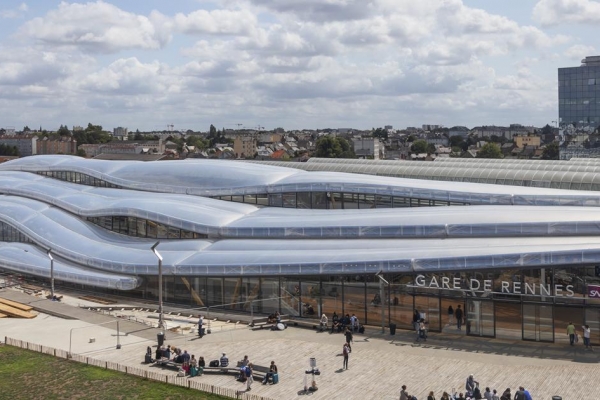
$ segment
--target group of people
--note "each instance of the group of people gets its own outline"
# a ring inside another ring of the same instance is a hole
[[[238,376],[238,380],[246,383],[246,390],[250,392],[252,383],[254,382],[253,373],[254,366],[249,360],[248,356],[246,354],[243,359],[240,363],[240,372]],[[278,370],[275,361],[271,361],[271,364],[268,371],[265,376],[261,384],[266,385],[270,380],[273,384],[278,383]],[[223,364],[221,361],[221,367]]]
[[[360,324],[358,317],[354,314],[351,315],[347,314],[345,316],[339,317],[335,311],[332,316],[332,321],[330,333],[339,332],[337,333],[348,331],[363,333],[365,328]],[[324,330],[328,328],[328,317],[323,313],[320,322],[321,330]]]
[[[162,362],[171,361],[177,364],[182,364],[179,373],[183,376],[189,375],[191,378],[202,373],[205,366],[205,361],[203,357],[196,359],[195,355],[190,355],[187,351],[180,348],[172,347],[169,344],[166,348],[164,345],[156,348],[156,362]],[[150,358],[150,362],[152,362],[151,358],[152,350],[148,346],[146,356],[146,363]]]
[[[532,400],[532,395],[521,385],[513,395],[510,388],[507,388],[500,396],[496,389],[490,390],[490,388],[486,387],[484,392],[481,392],[478,381],[476,381],[473,375],[469,375],[466,381],[465,388],[465,392],[455,393],[450,394],[444,391],[439,400]],[[402,385],[400,393],[400,400],[416,400],[416,397],[409,394],[406,385]],[[431,390],[427,396],[427,400],[436,400],[435,393]]]
[[[462,325],[464,320],[464,316],[463,311],[461,307],[461,305],[457,305],[456,309],[453,308],[450,304],[447,311],[448,317],[448,325],[451,326],[456,322],[456,325],[458,330],[462,330]]]
[[[574,325],[571,321],[567,326],[567,335],[569,336],[570,346],[574,346],[577,341],[578,343],[578,334]],[[585,324],[586,325],[582,325],[583,341],[583,345],[584,343],[586,349],[593,351],[590,341],[591,331],[589,325]]]

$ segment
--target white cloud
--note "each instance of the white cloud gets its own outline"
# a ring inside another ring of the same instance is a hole
[[[596,54],[596,50],[594,46],[585,45],[581,44],[577,44],[570,47],[563,54],[570,59],[578,61],[583,59],[587,56],[591,55]]]
[[[21,3],[19,6],[13,9],[0,9],[0,19],[13,19],[23,17],[28,10],[28,7],[26,3]]]
[[[138,15],[124,11],[113,5],[100,1],[83,4],[61,2],[57,9],[49,11],[45,16],[32,19],[22,26],[19,32],[19,36],[33,39],[46,46],[76,48],[86,52],[114,53],[126,49],[158,49],[166,45],[170,38],[169,30],[164,31],[155,25],[155,21],[162,21],[160,13],[152,13],[149,17]]]
[[[540,0],[535,6],[533,10],[533,18],[544,26],[557,25],[563,23],[581,23],[594,24],[600,22],[600,2],[591,0]]]

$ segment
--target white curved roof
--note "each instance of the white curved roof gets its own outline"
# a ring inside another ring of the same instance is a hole
[[[49,263],[44,251],[51,248],[56,257],[58,279],[98,286],[129,289],[139,284],[140,277],[157,274],[157,259],[149,249],[156,239],[131,237],[105,230],[85,220],[88,216],[122,216],[142,218],[179,228],[208,234],[208,239],[161,239],[160,250],[165,275],[250,276],[372,273],[503,268],[534,268],[546,265],[593,265],[600,262],[600,209],[581,205],[598,205],[599,193],[425,181],[347,174],[309,172],[228,161],[135,162],[95,161],[65,156],[35,156],[0,165],[0,221],[17,229],[34,243],[0,243],[0,267],[41,276],[48,276]],[[504,205],[348,210],[318,210],[265,208],[189,195],[199,193],[263,191],[269,193],[302,190],[320,191],[333,189],[346,192],[403,193],[431,198],[455,196],[481,203],[496,202]],[[86,173],[131,189],[110,189],[73,184],[30,173],[54,170]]]

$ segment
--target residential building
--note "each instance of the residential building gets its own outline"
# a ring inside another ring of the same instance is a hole
[[[128,129],[123,127],[118,127],[113,129],[113,135],[112,135],[115,140],[128,140]]]
[[[369,158],[377,160],[384,158],[381,153],[384,152],[384,147],[380,145],[379,139],[371,137],[360,137],[356,138],[352,138],[352,142],[356,156],[359,158]]]
[[[34,135],[23,134],[19,135],[12,135],[7,134],[0,136],[0,144],[4,144],[8,146],[13,146],[17,148],[21,157],[29,156],[37,154],[37,146],[38,136]]]
[[[37,140],[36,144],[37,150],[37,154],[62,154],[73,155],[77,153],[77,142],[73,137],[63,136],[58,138],[52,138],[46,137]]]
[[[254,135],[250,136],[243,136],[237,135],[234,140],[233,151],[237,158],[246,158],[253,157],[257,152],[257,141]]]
[[[540,147],[541,145],[541,137],[537,135],[529,135],[525,136],[521,135],[517,135],[513,137],[514,144],[515,142],[516,147],[521,148],[528,146]]]

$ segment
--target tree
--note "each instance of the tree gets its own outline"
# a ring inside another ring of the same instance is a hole
[[[31,131],[29,127],[27,126],[26,125],[23,129],[23,132],[29,132]]]
[[[80,149],[78,149],[76,153],[76,155],[80,157],[84,157],[84,159],[87,155],[85,151],[86,150]]]
[[[499,144],[489,142],[482,146],[482,147],[477,154],[477,158],[503,158],[503,156]]]
[[[559,158],[559,146],[557,142],[556,141],[546,145],[546,146],[543,151],[541,158],[547,160],[558,160]]]
[[[430,143],[429,143],[427,147],[427,152],[428,154],[432,154],[436,152],[437,149],[436,148],[434,144]]]
[[[18,148],[15,146],[11,146],[4,144],[0,144],[0,155],[11,156],[19,156],[20,154]]]
[[[458,147],[463,145],[461,144],[465,141],[464,140],[461,136],[457,135],[450,137],[449,141],[450,143],[450,147]]]
[[[58,135],[61,136],[70,136],[71,134],[71,133],[66,125],[60,125],[60,127],[57,132]]]
[[[422,153],[426,153],[428,148],[428,144],[425,140],[419,139],[420,140],[415,140],[411,146],[411,151],[414,153],[418,154]]]
[[[548,124],[546,124],[541,130],[541,134],[544,135],[549,135],[553,133],[553,128]]]
[[[383,128],[378,128],[372,131],[374,132],[372,133],[373,137],[378,138],[382,140],[387,140],[388,138],[388,130]]]
[[[348,142],[342,138],[336,138],[328,135],[322,137],[317,140],[316,145],[316,156],[326,158],[354,158],[356,157]]]

